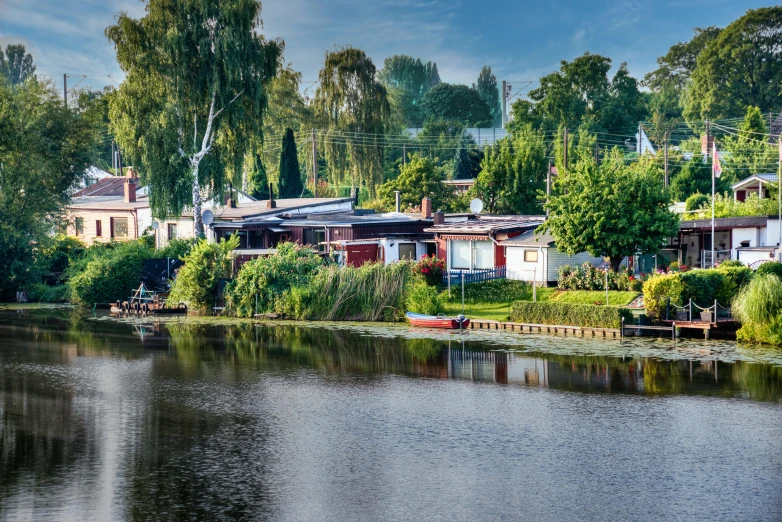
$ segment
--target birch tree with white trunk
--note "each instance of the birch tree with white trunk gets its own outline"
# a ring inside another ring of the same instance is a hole
[[[127,77],[110,102],[110,127],[126,157],[130,157],[139,170],[141,181],[149,186],[150,203],[154,216],[160,219],[180,215],[184,209],[192,210],[195,236],[205,233],[201,216],[204,199],[222,196],[227,174],[236,165],[240,165],[251,139],[262,134],[262,120],[267,104],[266,86],[279,67],[283,46],[281,41],[266,41],[261,34],[260,2],[253,0],[149,0],[146,5],[146,15],[138,20],[120,12],[116,24],[106,29],[106,35],[114,44],[120,66]]]

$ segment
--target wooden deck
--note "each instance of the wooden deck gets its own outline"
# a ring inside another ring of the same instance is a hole
[[[534,324],[496,321],[490,320],[472,319],[470,324],[469,329],[473,330],[478,329],[516,331],[522,333],[542,333],[568,335],[583,337],[622,338],[622,333],[621,329],[599,328],[584,328],[576,326],[560,325]]]

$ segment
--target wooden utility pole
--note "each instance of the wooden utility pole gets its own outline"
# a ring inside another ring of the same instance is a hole
[[[65,108],[67,109],[68,105],[67,96],[67,74],[63,74],[63,99]]]
[[[406,166],[406,145],[403,145],[403,166]]]
[[[505,79],[502,82],[502,94],[501,92],[502,100],[502,115],[501,122],[503,129],[507,121],[507,112],[506,108],[507,98],[506,87],[507,83]]]
[[[664,185],[666,188],[669,184],[669,175],[668,152],[668,132],[666,131],[664,138]]]
[[[546,197],[546,203],[549,203],[551,194],[552,176],[552,164],[549,159],[547,173],[546,190],[547,199]],[[550,213],[549,209],[546,207],[546,217],[548,217]]]
[[[568,130],[566,127],[564,130],[564,140],[563,138],[564,144],[564,167],[566,171],[568,168]]]
[[[313,180],[313,197],[317,197],[317,186],[318,182],[317,178],[318,170],[317,147],[316,140],[316,133],[314,127],[312,130],[312,158]]]

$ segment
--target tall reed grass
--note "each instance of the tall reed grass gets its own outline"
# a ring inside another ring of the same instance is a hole
[[[755,276],[751,282],[742,288],[733,300],[732,309],[735,318],[742,322],[742,327],[737,333],[737,338],[741,340],[779,345],[782,345],[782,281],[773,274]]]

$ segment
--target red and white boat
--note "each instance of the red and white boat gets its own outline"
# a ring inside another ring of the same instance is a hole
[[[418,327],[436,328],[445,329],[465,329],[470,325],[470,320],[462,315],[455,317],[448,317],[443,314],[439,314],[436,316],[412,313],[407,311],[406,316],[411,325]]]

